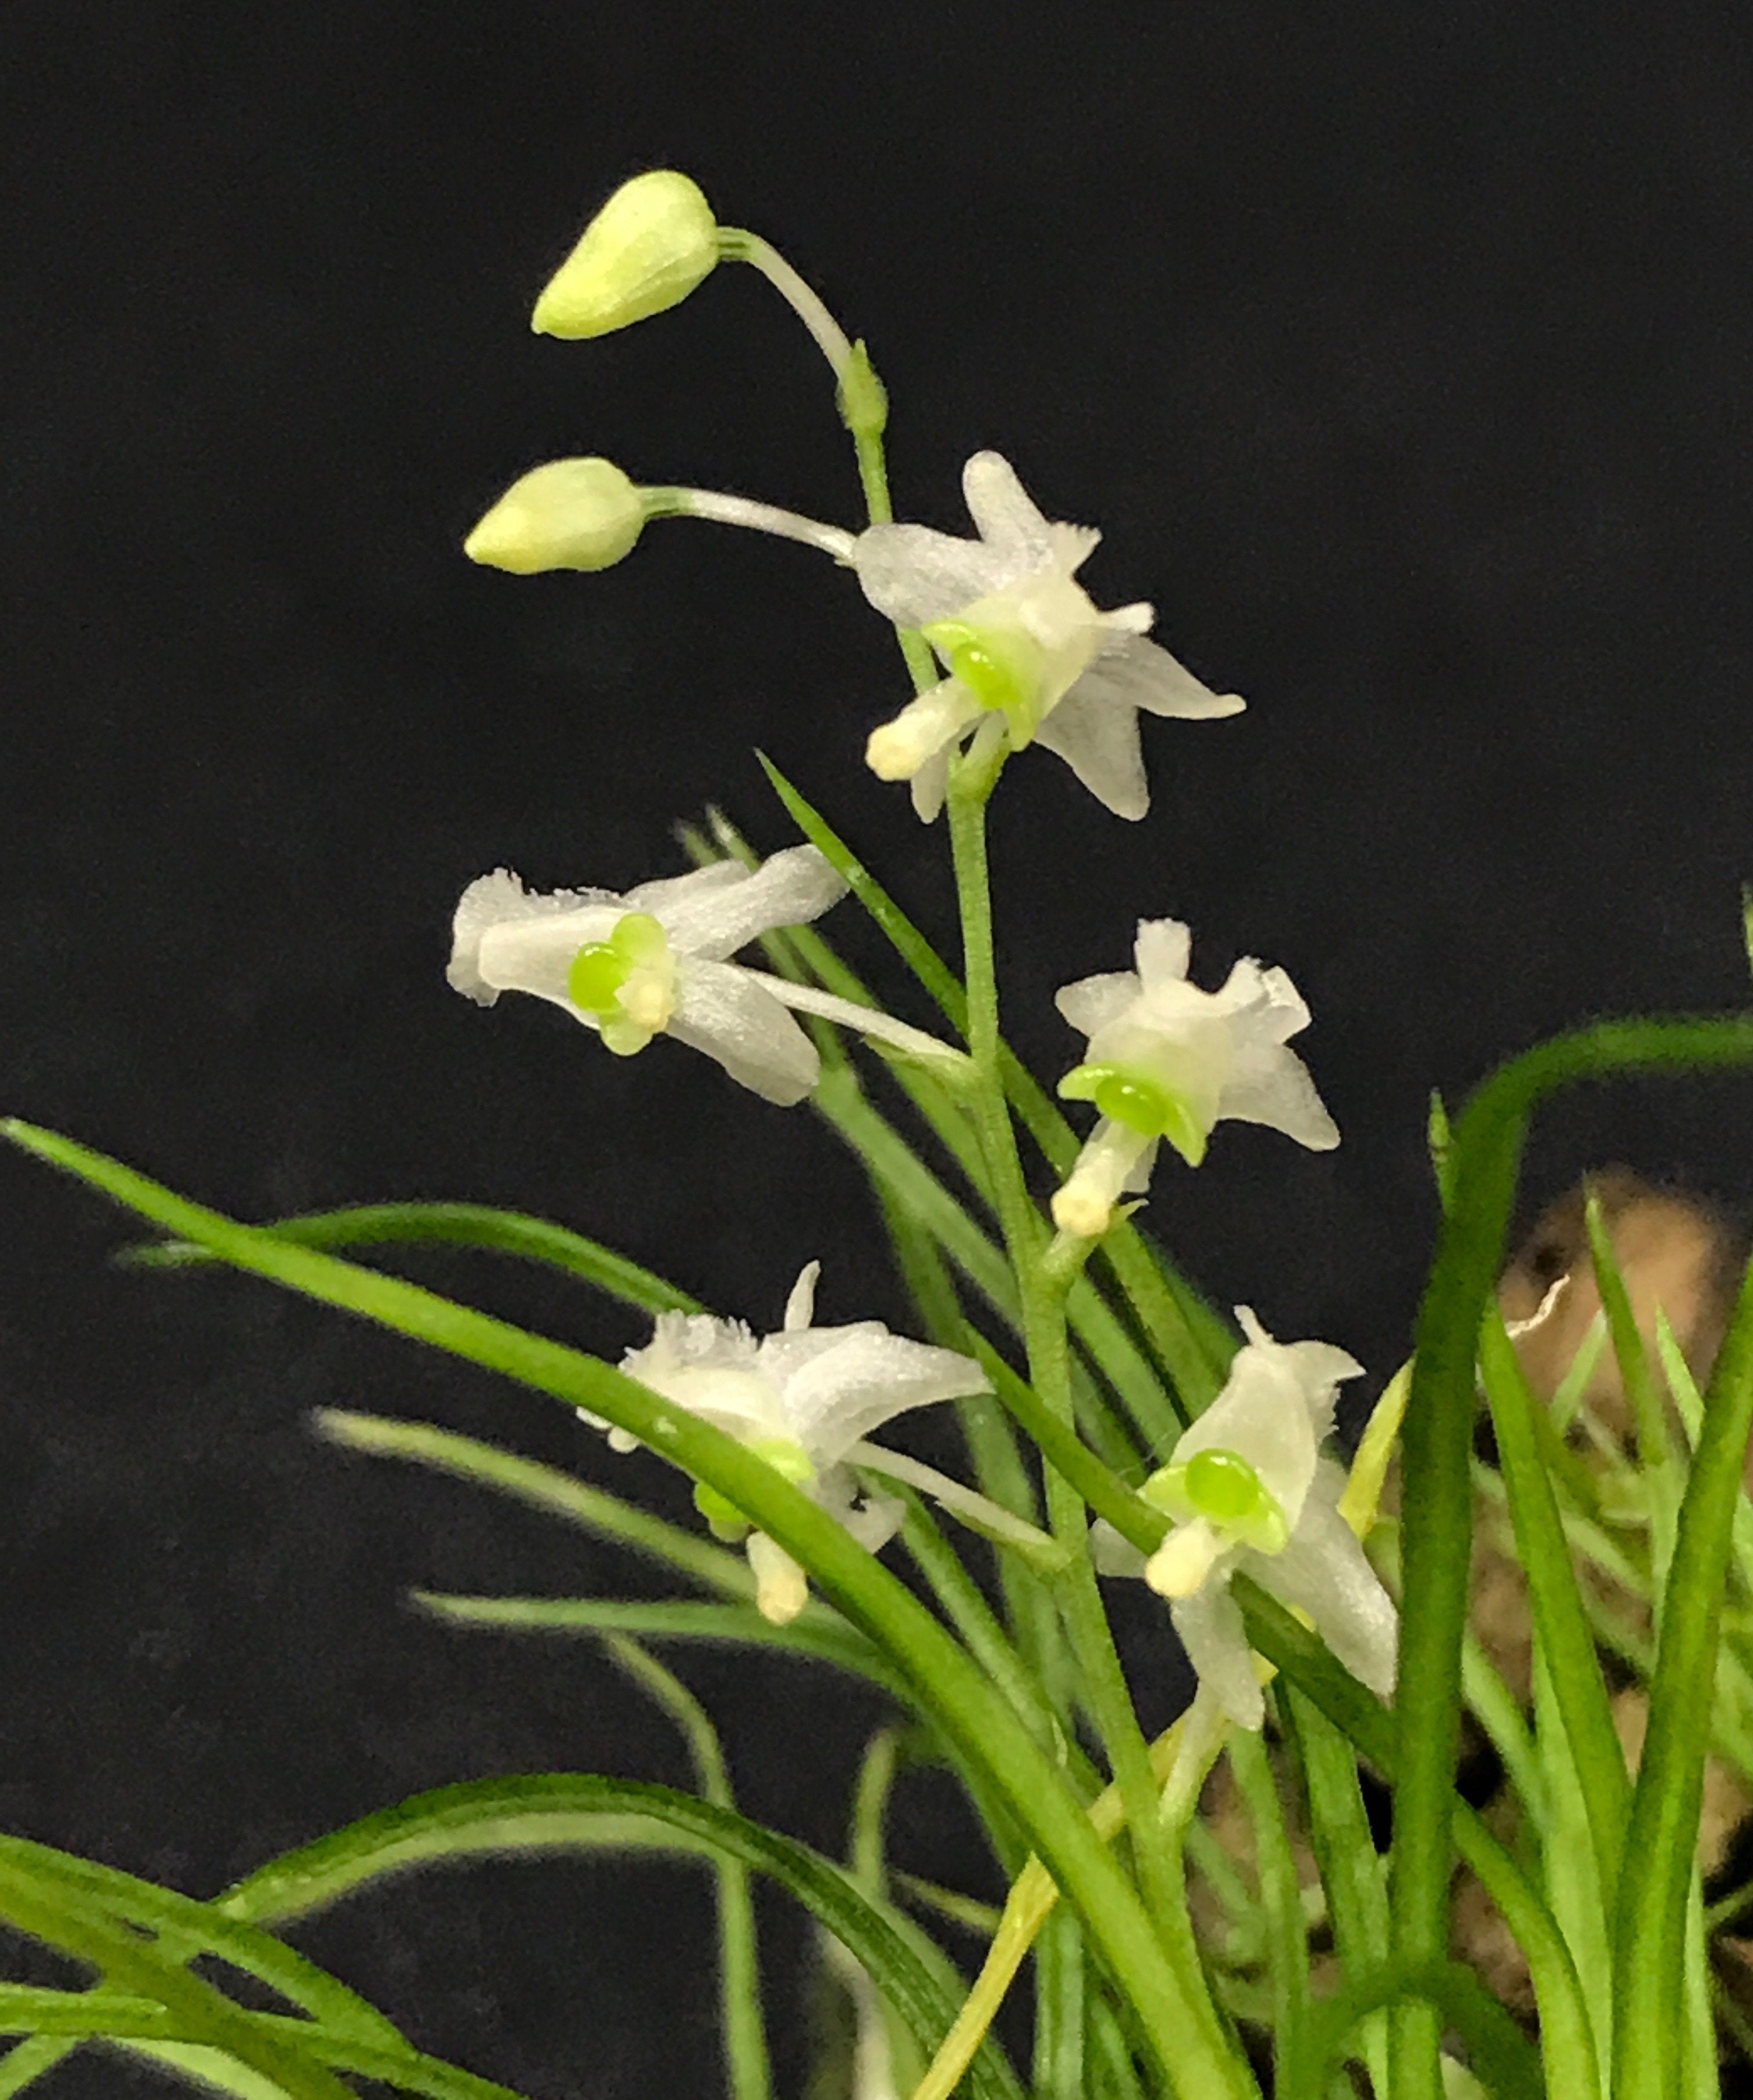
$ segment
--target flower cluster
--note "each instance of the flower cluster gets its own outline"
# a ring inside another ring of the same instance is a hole
[[[962,479],[974,537],[889,520],[885,493],[861,530],[810,518],[741,496],[638,482],[603,458],[554,460],[526,472],[487,510],[465,543],[473,560],[515,573],[606,568],[628,555],[652,518],[687,516],[773,533],[826,553],[901,634],[916,695],[867,737],[866,764],[882,780],[908,782],[917,814],[930,822],[956,790],[984,801],[1010,756],[1040,743],[1116,815],[1135,820],[1149,807],[1139,716],[1217,719],[1240,711],[1149,638],[1151,606],[1099,609],[1078,577],[1101,536],[1090,527],[1050,521],[998,452],[975,452]],[[553,1004],[625,1057],[665,1035],[706,1052],[743,1086],[781,1106],[802,1101],[819,1085],[822,1065],[798,1011],[855,1030],[958,1086],[997,1088],[998,1073],[878,1010],[735,960],[754,940],[813,923],[847,888],[835,864],[807,845],[750,867],[730,858],[633,888],[533,893],[504,868],[470,884],[455,912],[450,982],[483,1005],[514,989]],[[1263,1701],[1229,1577],[1244,1569],[1314,1620],[1340,1658],[1384,1696],[1393,1688],[1394,1611],[1337,1511],[1344,1472],[1321,1454],[1338,1383],[1361,1367],[1324,1342],[1276,1343],[1242,1307],[1243,1343],[1222,1392],[1142,1490],[1173,1527],[1148,1560],[1098,1527],[1101,1564],[1143,1576],[1165,1598],[1210,1710],[1255,1728]],[[1096,1109],[1096,1124],[1050,1205],[1061,1273],[1070,1275],[1148,1181],[1163,1140],[1196,1167],[1220,1120],[1262,1123],[1317,1151],[1339,1135],[1291,1040],[1310,1013],[1285,971],[1244,958],[1215,992],[1189,981],[1190,929],[1163,918],[1138,922],[1133,969],[1084,977],[1059,991],[1059,1012],[1088,1042],[1058,1092]],[[899,1337],[876,1321],[816,1328],[813,1262],[792,1290],[782,1330],[758,1339],[738,1322],[668,1312],[623,1365],[630,1377],[741,1440],[874,1551],[895,1533],[902,1506],[861,1480],[858,1469],[910,1479],[1003,1543],[1067,1549],[945,1476],[861,1440],[904,1410],[992,1389],[972,1358]],[[791,302],[830,363],[869,489],[880,485],[884,395],[866,357],[777,253],[754,235],[722,227],[692,181],[664,169],[628,183],[595,219],[536,303],[535,329],[570,338],[597,336],[660,312],[690,294],[724,259],[754,263]],[[746,1542],[763,1612],[782,1622],[806,1604],[804,1569],[716,1490],[701,1485],[695,1499],[716,1533]]]

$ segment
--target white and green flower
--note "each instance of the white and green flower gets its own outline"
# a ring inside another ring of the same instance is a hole
[[[1340,1136],[1301,1060],[1284,1045],[1310,1023],[1310,1012],[1286,973],[1247,957],[1237,962],[1221,990],[1210,994],[1187,982],[1191,933],[1184,922],[1164,920],[1138,923],[1134,971],[1098,974],[1061,988],[1055,1000],[1063,1017],[1089,1039],[1084,1058],[1058,1085],[1061,1097],[1095,1101],[1101,1118],[1051,1206],[1055,1223],[1067,1233],[1088,1238],[1107,1230],[1119,1198],[1146,1188],[1161,1140],[1165,1139],[1192,1165],[1200,1163],[1216,1122],[1235,1118],[1275,1127],[1313,1150],[1335,1147]]]
[[[905,1512],[899,1498],[866,1493],[850,1467],[867,1435],[900,1414],[936,1401],[989,1392],[990,1383],[977,1363],[951,1351],[898,1337],[875,1320],[832,1328],[812,1325],[819,1264],[813,1261],[803,1269],[788,1299],[782,1331],[756,1339],[745,1324],[702,1315],[660,1313],[650,1343],[625,1355],[621,1369],[658,1394],[738,1439],[835,1516],[859,1542],[874,1552],[894,1535]],[[808,1599],[805,1573],[787,1553],[715,1490],[701,1485],[694,1499],[720,1537],[745,1542],[763,1615],[777,1624],[795,1617]],[[626,1432],[610,1431],[610,1445],[626,1451],[636,1442]]]
[[[1222,1391],[1179,1440],[1167,1462],[1140,1491],[1174,1520],[1174,1529],[1148,1560],[1103,1526],[1095,1543],[1103,1573],[1140,1575],[1169,1601],[1173,1622],[1199,1679],[1200,1696],[1241,1727],[1258,1728],[1264,1704],[1240,1608],[1229,1591],[1230,1577],[1240,1571],[1310,1619],[1337,1658],[1372,1691],[1391,1697],[1395,1675],[1398,1613],[1338,1508],[1347,1476],[1319,1449],[1332,1427],[1337,1385],[1363,1369],[1344,1350],[1315,1340],[1281,1344],[1267,1334],[1249,1307],[1235,1308],[1245,1336]]]
[[[778,1105],[793,1105],[811,1092],[821,1074],[817,1052],[787,1008],[817,1013],[915,1055],[962,1065],[961,1053],[878,1011],[733,963],[728,959],[761,933],[812,921],[844,893],[845,883],[816,849],[804,845],[775,854],[755,871],[729,860],[641,885],[623,895],[598,889],[534,894],[504,868],[476,880],[464,892],[455,915],[448,980],[457,990],[487,1006],[508,990],[544,998],[597,1034],[615,1055],[635,1055],[662,1033],[706,1052],[742,1084]]]
[[[881,778],[909,779],[917,812],[928,822],[942,808],[950,752],[984,723],[1017,750],[1036,740],[1060,756],[1099,801],[1123,818],[1142,818],[1149,805],[1137,723],[1138,711],[1195,719],[1231,715],[1244,707],[1240,696],[1213,693],[1146,635],[1155,615],[1147,603],[1099,611],[1074,576],[1101,536],[1092,528],[1048,522],[1000,455],[982,451],[967,461],[962,488],[980,537],[967,540],[913,524],[877,524],[857,536],[848,557],[872,604],[901,626],[921,629],[950,673],[870,736],[866,761]]]

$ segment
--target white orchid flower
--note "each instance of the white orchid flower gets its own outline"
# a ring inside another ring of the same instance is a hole
[[[980,536],[970,541],[916,525],[877,524],[857,536],[848,555],[871,603],[900,626],[921,629],[951,673],[870,736],[866,761],[880,778],[910,779],[916,811],[930,822],[945,801],[949,752],[968,732],[987,721],[1003,726],[1015,750],[1035,739],[1061,757],[1091,792],[1119,816],[1141,818],[1149,805],[1137,723],[1138,711],[1192,719],[1231,716],[1245,706],[1240,696],[1213,693],[1166,651],[1144,638],[1155,615],[1147,603],[1099,612],[1073,576],[1101,536],[1092,528],[1047,522],[1001,455],[981,451],[966,463],[964,497]]]
[[[859,1543],[874,1552],[899,1529],[905,1506],[897,1498],[866,1494],[850,1468],[861,1458],[864,1437],[898,1414],[940,1401],[990,1392],[990,1383],[977,1362],[953,1352],[898,1337],[876,1320],[821,1329],[812,1325],[819,1262],[805,1266],[789,1296],[782,1331],[756,1339],[745,1324],[702,1315],[660,1313],[650,1343],[626,1353],[623,1371],[663,1397],[725,1432],[763,1457],[840,1521]],[[799,1564],[716,1491],[701,1485],[695,1502],[721,1538],[742,1539],[758,1584],[758,1608],[770,1621],[782,1624],[796,1616],[807,1600],[807,1578]],[[871,1461],[905,1476],[929,1472],[872,1449]],[[627,1432],[610,1430],[610,1445],[628,1451],[636,1442]],[[579,1410],[593,1427],[607,1427],[599,1418]]]
[[[1184,922],[1163,920],[1138,922],[1134,971],[1095,975],[1061,988],[1055,1000],[1063,1017],[1089,1038],[1084,1058],[1058,1085],[1061,1097],[1094,1101],[1102,1118],[1051,1206],[1055,1221],[1066,1233],[1088,1238],[1107,1230],[1119,1197],[1145,1189],[1162,1137],[1197,1166],[1217,1121],[1231,1118],[1268,1125],[1317,1151],[1337,1146],[1340,1136],[1302,1061],[1284,1044],[1310,1023],[1310,1012],[1286,973],[1247,957],[1237,962],[1221,990],[1210,994],[1187,982],[1191,933]]]
[[[1337,1385],[1363,1369],[1344,1350],[1315,1340],[1281,1344],[1267,1334],[1249,1307],[1235,1308],[1245,1336],[1222,1391],[1176,1444],[1169,1462],[1140,1491],[1174,1520],[1174,1528],[1148,1560],[1103,1526],[1095,1547],[1103,1573],[1140,1575],[1169,1600],[1173,1622],[1199,1679],[1200,1699],[1244,1728],[1260,1727],[1264,1706],[1240,1609],[1230,1593],[1230,1577],[1240,1571],[1310,1619],[1337,1658],[1372,1691],[1390,1698],[1395,1681],[1398,1613],[1337,1507],[1347,1479],[1341,1467],[1319,1454],[1332,1425]]]
[[[738,1082],[777,1105],[793,1105],[809,1094],[821,1076],[817,1051],[786,1008],[815,1012],[918,1056],[961,1063],[961,1053],[882,1012],[728,960],[760,933],[812,921],[843,894],[845,884],[816,848],[803,845],[775,854],[753,871],[733,860],[715,862],[684,876],[646,882],[623,895],[598,889],[534,894],[504,868],[476,880],[464,892],[455,915],[448,981],[459,991],[487,1006],[509,989],[544,997],[598,1034],[611,1052],[628,1057],[664,1032],[713,1057]]]

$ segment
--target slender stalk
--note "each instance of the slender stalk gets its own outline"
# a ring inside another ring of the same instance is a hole
[[[1050,1413],[1068,1430],[1073,1420],[1064,1299],[1068,1277],[1051,1277],[1045,1265],[1045,1224],[1028,1194],[1004,1090],[984,817],[997,767],[971,757],[953,765],[947,805],[962,933],[969,1049],[979,1077],[971,1100],[1021,1301],[1032,1386]],[[1048,1514],[1055,1535],[1076,1547],[1077,1558],[1060,1582],[1061,1604],[1089,1699],[1126,1807],[1140,1884],[1213,2062],[1223,2064],[1228,2076],[1212,2093],[1249,2093],[1253,2076],[1230,2045],[1196,1959],[1190,1962],[1174,1925],[1186,1914],[1177,1847],[1164,1823],[1147,1745],[1139,1726],[1087,1554],[1087,1514],[1081,1496],[1055,1467],[1045,1475]]]
[[[747,229],[720,227],[719,246],[722,258],[744,261],[757,269],[783,298],[812,337],[832,371],[842,418],[852,436],[868,517],[872,525],[890,522],[892,514],[883,435],[887,419],[887,396],[861,342],[852,342],[817,292],[769,241]],[[917,692],[923,691],[937,681],[930,650],[916,631],[896,630]]]
[[[760,532],[809,545],[844,563],[851,552],[855,536],[846,530],[764,502],[721,492],[679,486],[649,486],[640,490],[646,517],[691,518]]]
[[[771,244],[750,230],[721,227],[717,236],[720,257],[749,262],[774,287],[801,320],[827,361],[837,382],[843,379],[853,354],[852,343],[817,293]]]

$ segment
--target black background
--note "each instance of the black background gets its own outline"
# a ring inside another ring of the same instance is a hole
[[[1123,962],[1139,913],[1188,917],[1206,984],[1245,951],[1287,966],[1316,1013],[1303,1048],[1346,1140],[1325,1158],[1231,1125],[1199,1175],[1162,1171],[1150,1216],[1211,1293],[1390,1370],[1403,1352],[1432,1230],[1422,1123],[1433,1084],[1458,1099],[1500,1057],[1592,1013],[1743,999],[1738,884],[1753,871],[1747,818],[1748,64],[1732,11],[1196,0],[1174,11],[1079,10],[1042,29],[993,5],[764,10],[391,4],[266,11],[11,0],[0,36],[6,209],[0,329],[0,590],[7,675],[0,878],[0,1101],[246,1217],[371,1198],[455,1196],[538,1211],[610,1240],[761,1326],[817,1254],[826,1321],[900,1309],[854,1167],[808,1111],[771,1110],[675,1045],[619,1063],[534,1001],[479,1012],[444,986],[449,911],[465,881],[502,861],[537,885],[626,885],[681,866],[668,826],[716,798],[767,846],[789,836],[749,753],[767,748],[947,940],[943,844],[859,763],[865,733],[905,695],[897,660],[848,580],[808,550],[690,525],[660,526],[612,573],[523,581],[469,567],[457,543],[501,486],[544,457],[600,451],[641,479],[736,489],[853,525],[857,492],[817,353],[755,273],[726,267],[674,313],[594,345],[532,338],[527,307],[595,204],[642,166],[686,167],[727,221],[773,238],[870,345],[894,398],[891,457],[901,513],[960,531],[959,464],[980,445],[1006,451],[1048,512],[1103,527],[1086,577],[1099,603],[1152,598],[1162,639],[1250,711],[1218,726],[1146,725],[1152,814],[1123,826],[1042,756],[1006,777],[993,831],[1009,1027],[1050,1077],[1079,1048],[1050,1011],[1055,986]],[[328,1403],[441,1420],[685,1506],[651,1460],[616,1461],[552,1405],[239,1277],[151,1278],[108,1265],[130,1229],[97,1199],[21,1158],[0,1163],[5,1691],[0,1824],[204,1893],[279,1848],[428,1785],[557,1767],[685,1779],[680,1750],[592,1650],[446,1633],[399,1604],[407,1586],[643,1593],[659,1578],[507,1505],[316,1445],[305,1414]],[[305,1937],[434,2049],[541,2095],[714,2089],[706,1902],[680,1868],[485,1867],[355,1902]],[[787,1665],[690,1654],[679,1664],[719,1714],[748,1809],[837,1850],[849,1775],[877,1702]],[[1753,1189],[1745,1082],[1599,1091],[1547,1115],[1530,1162],[1535,1196],[1614,1156],[1737,1201]],[[636,1321],[541,1278],[434,1255],[421,1276],[610,1354],[643,1336]],[[775,1906],[770,1945],[782,2079],[800,2073],[806,1935]],[[946,1879],[984,1873],[928,1784],[902,1800],[902,1850]],[[888,968],[848,905],[828,929],[874,971]]]

